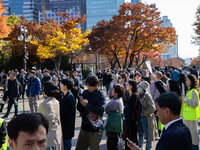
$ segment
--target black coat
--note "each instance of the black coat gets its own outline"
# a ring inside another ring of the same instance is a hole
[[[194,68],[192,71],[191,69],[191,74],[194,74],[197,78],[198,80],[198,73]]]
[[[88,119],[86,115],[90,112],[97,114],[101,116],[103,116],[104,109],[105,105],[105,99],[106,101],[104,94],[98,89],[91,93],[87,90],[85,90],[82,94],[83,99],[87,99],[88,101],[88,103],[86,107],[81,104],[79,99],[77,106],[77,110],[82,114],[82,120],[81,129],[85,131],[95,132],[99,131],[98,129],[96,130],[95,131]]]
[[[43,87],[44,87],[47,82],[49,81],[49,83],[52,79],[52,77],[50,76],[44,76],[42,79],[41,83]]]
[[[75,102],[73,94],[69,91],[64,97],[61,101],[60,104],[60,114],[62,129],[63,139],[69,139],[74,137],[75,123],[76,110],[75,106]]]
[[[156,150],[192,150],[192,141],[190,132],[188,128],[183,124],[182,120],[180,120],[175,122],[168,127],[166,131],[163,131],[162,135],[158,143],[157,142]]]
[[[19,81],[18,83],[17,79],[14,79],[13,81],[9,79],[8,82],[8,93],[9,99],[12,99],[19,96],[20,92],[19,90],[20,86]]]
[[[110,83],[112,80],[112,75],[111,74],[107,75],[107,73],[105,73],[104,76],[103,80],[104,84],[110,84]]]

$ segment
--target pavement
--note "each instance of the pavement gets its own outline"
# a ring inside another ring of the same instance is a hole
[[[72,140],[72,150],[75,150],[76,143],[78,138],[78,136],[80,129],[82,119],[81,118],[79,115],[81,114],[77,111],[76,114],[75,132],[75,135],[73,139]],[[100,145],[100,150],[105,150],[107,149],[106,142],[107,138],[105,134],[105,130],[103,133],[102,139]],[[29,99],[25,98],[24,103],[25,109],[24,111],[28,113],[29,112],[30,112],[29,106],[28,104],[28,100]],[[23,101],[21,98],[18,103],[19,113],[23,113]],[[14,115],[14,106],[11,110],[8,120],[7,118],[6,120],[8,123],[12,118]],[[7,110],[6,107],[7,109],[7,104],[5,104],[4,108],[2,113],[0,113],[0,117],[1,117],[5,114]],[[152,150],[155,150],[156,146],[156,145],[158,141],[153,141],[152,146]],[[107,95],[106,94],[105,90],[103,90],[103,91],[106,96],[106,103],[108,103],[110,101]],[[38,100],[39,105],[44,99],[43,97],[40,97],[40,100]],[[104,113],[103,119],[106,120],[107,114]],[[199,135],[200,133],[200,121],[199,123]],[[1,92],[0,94],[0,100],[2,99]],[[145,148],[145,142],[143,148],[144,150]],[[121,146],[119,149],[120,150],[122,150]]]

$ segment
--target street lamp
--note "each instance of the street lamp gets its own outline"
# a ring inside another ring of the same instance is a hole
[[[24,41],[24,48],[23,46],[24,53],[23,64],[24,62],[23,66],[24,64],[24,70],[26,70],[26,60],[28,59],[28,55],[29,55],[27,50],[26,52],[27,47],[26,46],[26,42],[30,42],[31,39],[28,35],[28,30],[26,26],[22,26],[21,24],[20,29],[20,34],[17,39],[19,40],[17,41]]]

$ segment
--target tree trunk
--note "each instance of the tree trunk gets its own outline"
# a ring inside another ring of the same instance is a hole
[[[111,52],[114,54],[116,61],[117,64],[118,62],[118,67],[121,68],[121,66],[118,58],[116,53],[113,51]]]

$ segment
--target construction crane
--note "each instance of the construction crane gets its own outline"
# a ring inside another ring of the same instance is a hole
[[[41,0],[42,13],[42,20],[45,21],[45,0]]]

